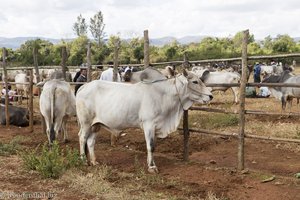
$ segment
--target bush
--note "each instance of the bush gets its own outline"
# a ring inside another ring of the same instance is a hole
[[[25,168],[31,170],[36,170],[42,177],[47,178],[54,178],[54,179],[58,178],[67,170],[74,167],[79,167],[83,165],[84,161],[80,157],[78,150],[74,150],[68,147],[67,147],[65,152],[59,146],[57,142],[54,142],[50,150],[48,144],[44,144],[40,152],[38,147],[33,150],[26,150],[20,153],[20,155],[24,163]]]

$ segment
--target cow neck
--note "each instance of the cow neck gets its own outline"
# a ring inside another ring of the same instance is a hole
[[[182,109],[183,111],[184,109],[184,108],[182,100],[180,97],[179,91],[177,85],[176,84],[177,76],[175,76],[174,79],[175,80],[174,83],[176,91],[177,94],[175,95],[177,95],[179,100],[180,106]],[[178,81],[180,81],[179,79]]]
[[[150,84],[158,82],[160,82],[168,80],[167,78],[163,78],[165,79],[161,79],[150,81],[143,81],[145,80],[141,81],[141,82],[145,84]]]

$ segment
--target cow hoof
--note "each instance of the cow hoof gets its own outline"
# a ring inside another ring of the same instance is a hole
[[[64,143],[66,144],[70,142],[70,140],[66,139],[64,139]]]
[[[148,172],[154,174],[154,173],[158,173],[158,170],[156,166],[152,166],[148,168]]]
[[[94,162],[91,162],[91,166],[95,166],[100,164],[96,161],[92,161]]]

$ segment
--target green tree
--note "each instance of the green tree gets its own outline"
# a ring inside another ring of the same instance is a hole
[[[90,31],[92,35],[97,42],[100,47],[103,41],[104,33],[104,29],[105,25],[103,19],[103,15],[101,11],[99,11],[91,18],[90,19],[90,26],[89,24]]]
[[[86,62],[86,56],[88,39],[87,36],[83,35],[74,40],[68,44],[67,43],[67,48],[70,49],[70,54],[68,58],[68,64],[73,65],[77,65],[77,66],[82,64],[82,63]]]
[[[296,48],[296,44],[294,40],[288,35],[278,35],[275,39],[273,43],[272,49],[274,53],[290,53],[295,52]]]
[[[77,36],[82,36],[87,34],[87,29],[88,27],[85,21],[85,17],[84,19],[81,14],[77,17],[77,21],[73,24],[73,30]]]

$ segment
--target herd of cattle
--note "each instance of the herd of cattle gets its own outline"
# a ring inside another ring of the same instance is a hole
[[[46,132],[50,144],[56,139],[58,134],[64,134],[64,141],[68,140],[66,125],[68,118],[72,117],[76,115],[80,128],[79,132],[80,154],[87,157],[90,164],[97,165],[94,149],[96,133],[100,130],[101,127],[110,131],[113,137],[118,137],[124,129],[136,127],[141,128],[144,132],[147,150],[147,160],[149,173],[158,171],[153,158],[155,136],[162,138],[166,137],[170,133],[176,131],[184,111],[190,108],[193,103],[207,103],[213,99],[212,92],[218,90],[225,91],[230,88],[232,89],[234,96],[234,102],[238,103],[238,87],[217,87],[210,88],[205,86],[205,84],[212,83],[240,83],[240,74],[236,72],[222,71],[214,71],[197,67],[193,67],[190,71],[184,70],[180,73],[176,72],[173,67],[167,66],[164,70],[160,71],[151,67],[145,69],[137,72],[131,72],[127,74],[129,83],[94,80],[83,85],[78,91],[75,98],[74,92],[70,84],[62,79],[61,71],[52,72],[43,84],[39,83],[36,85],[44,85],[40,97],[40,110],[46,125]],[[28,125],[28,113],[27,109],[9,106],[10,118],[10,123],[19,126],[24,126]],[[285,83],[300,83],[300,77],[292,75],[290,71],[284,71],[277,74],[273,73],[263,80],[270,83],[280,82]],[[284,103],[290,99],[300,97],[300,89],[294,88],[286,88],[282,87],[272,89],[273,94],[276,98],[280,98]],[[0,109],[1,113],[0,118],[0,123],[5,125],[4,105],[1,104]],[[14,78],[20,77],[27,78],[19,73]]]

